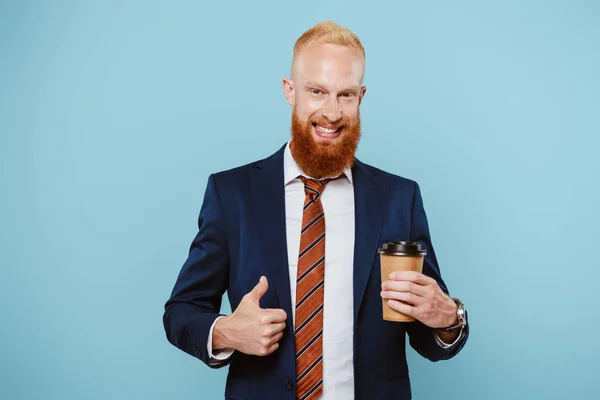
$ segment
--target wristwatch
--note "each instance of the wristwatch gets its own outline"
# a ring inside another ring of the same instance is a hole
[[[441,331],[446,332],[451,332],[458,329],[463,329],[466,325],[466,317],[464,305],[460,300],[456,298],[452,298],[452,300],[456,303],[457,307],[457,311],[458,323],[455,325],[449,327],[443,328],[437,328]]]

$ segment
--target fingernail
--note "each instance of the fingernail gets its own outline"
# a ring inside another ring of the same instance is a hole
[[[395,273],[391,273],[389,277],[391,278],[389,279],[395,279]]]

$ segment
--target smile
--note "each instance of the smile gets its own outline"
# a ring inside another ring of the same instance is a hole
[[[313,127],[315,132],[317,136],[328,139],[332,139],[336,138],[340,135],[342,128],[343,127],[333,128],[329,128],[313,123]]]

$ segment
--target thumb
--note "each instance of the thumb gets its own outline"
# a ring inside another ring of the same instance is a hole
[[[267,292],[268,288],[268,283],[267,279],[263,276],[262,275],[258,283],[252,290],[250,294],[251,299],[258,304],[259,301],[266,292]]]

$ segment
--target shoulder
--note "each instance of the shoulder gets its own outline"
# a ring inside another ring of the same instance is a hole
[[[263,160],[258,160],[242,165],[238,166],[225,170],[213,172],[211,175],[215,180],[222,181],[236,180],[247,175],[250,170],[261,162]]]
[[[357,166],[367,171],[373,175],[379,177],[385,186],[390,189],[394,190],[406,190],[408,189],[413,190],[418,189],[418,184],[415,180],[385,171],[373,166],[357,160],[356,161]]]
[[[252,170],[259,169],[265,169],[269,171],[281,171],[281,175],[283,172],[283,154],[285,149],[285,145],[279,149],[279,150],[267,157],[242,165],[210,174],[209,178],[209,184],[213,184],[218,187],[232,187],[241,188],[249,185],[251,173]]]

